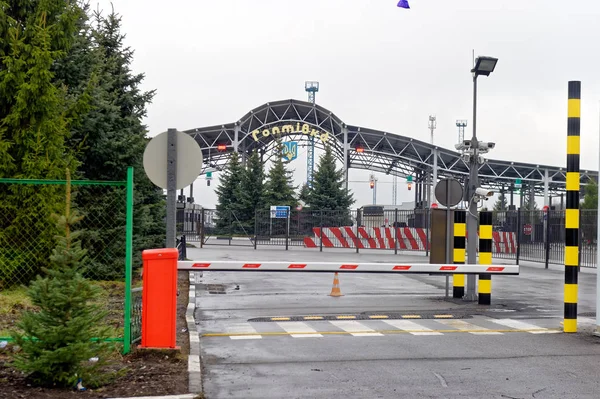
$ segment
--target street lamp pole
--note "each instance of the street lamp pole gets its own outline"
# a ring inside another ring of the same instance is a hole
[[[473,201],[473,195],[477,187],[479,187],[478,170],[478,145],[476,133],[476,129],[477,121],[476,117],[477,109],[477,79],[478,75],[474,72],[473,77],[473,134],[471,140],[471,145],[472,151],[470,161],[470,171],[467,190],[469,203],[468,205],[467,230],[468,234],[467,241],[467,253],[468,257],[467,264],[477,264],[478,223],[477,210],[477,201]],[[464,299],[468,301],[477,301],[476,286],[476,275],[470,274],[467,277],[467,285]]]
[[[498,59],[490,57],[478,57],[472,70],[473,76],[473,133],[470,145],[471,148],[469,165],[470,169],[468,185],[466,188],[468,204],[467,233],[467,264],[477,264],[478,221],[476,191],[479,186],[478,170],[479,166],[479,143],[477,139],[477,79],[479,75],[488,76],[494,70]],[[471,301],[477,300],[476,287],[476,275],[470,274],[467,278],[467,285],[464,300]]]

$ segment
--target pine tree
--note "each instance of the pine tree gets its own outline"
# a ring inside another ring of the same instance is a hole
[[[257,151],[254,151],[248,159],[246,167],[242,173],[240,184],[235,195],[239,202],[233,206],[237,217],[241,223],[246,234],[250,234],[254,228],[256,211],[265,208],[265,191],[264,180],[265,176],[263,163],[262,163]]]
[[[217,217],[216,226],[218,234],[231,234],[234,230],[234,223],[240,224],[236,222],[235,211],[239,200],[236,196],[239,192],[239,187],[242,179],[243,169],[237,152],[233,152],[230,157],[228,164],[222,176],[220,176],[220,182],[215,191],[218,195],[217,210]]]
[[[99,290],[81,275],[81,269],[86,261],[86,251],[82,248],[79,239],[81,232],[74,229],[81,218],[76,211],[72,209],[70,176],[67,169],[66,207],[63,215],[56,218],[58,228],[61,232],[58,242],[50,257],[51,267],[43,269],[45,277],[38,276],[29,286],[28,295],[39,311],[25,311],[16,326],[22,331],[13,331],[11,335],[21,350],[14,355],[14,366],[27,373],[30,379],[36,384],[42,385],[73,386],[80,377],[88,385],[96,385],[102,382],[102,374],[98,369],[106,364],[111,347],[105,340],[108,336],[108,328],[102,326],[106,314],[99,305],[92,302],[98,298]],[[93,363],[88,360],[94,356],[99,360]]]
[[[72,124],[76,122],[77,115],[72,108],[75,102],[67,97],[64,87],[55,83],[52,68],[71,48],[77,34],[77,22],[82,11],[76,3],[59,0],[2,3],[0,10],[0,52],[2,56],[0,68],[0,177],[35,179],[60,179],[67,167],[75,169],[77,164],[72,151],[66,144]],[[59,186],[13,186],[1,185],[0,194],[0,257],[8,260],[0,270],[0,286],[22,279],[32,278],[43,266],[48,265],[48,258],[54,245],[55,226],[49,222],[50,215],[58,211],[61,202]],[[18,266],[18,280],[11,275],[13,267]],[[19,254],[18,264],[11,264],[14,254]],[[35,254],[30,249],[33,244],[36,248]],[[13,255],[5,254],[9,247]]]
[[[345,189],[344,173],[343,169],[337,169],[334,156],[331,147],[327,146],[325,152],[320,158],[317,171],[314,174],[312,185],[309,196],[310,200],[310,208],[316,210],[335,210],[348,211],[355,201],[351,192]]]
[[[265,207],[276,206],[288,206],[292,209],[296,208],[297,202],[295,191],[298,188],[293,185],[293,178],[292,173],[286,169],[286,162],[283,161],[282,155],[282,146],[278,143],[275,148],[276,153],[267,177],[265,199]]]

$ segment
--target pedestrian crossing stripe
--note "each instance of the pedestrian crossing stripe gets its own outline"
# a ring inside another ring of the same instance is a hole
[[[445,319],[468,318],[471,316],[460,316],[452,314],[434,314],[429,313],[425,314],[376,314],[372,315],[358,314],[324,315],[292,316],[285,316],[263,317],[251,319],[248,321],[255,322],[266,322],[287,321],[291,322],[298,321],[323,320],[362,320],[385,319]]]
[[[207,332],[200,335],[203,337],[229,337],[233,339],[258,339],[270,336],[289,336],[293,338],[306,338],[310,337],[319,338],[330,335],[348,335],[357,337],[368,336],[372,337],[399,334],[406,334],[422,336],[434,336],[458,333],[467,333],[475,335],[501,335],[507,333],[517,333],[546,334],[563,332],[558,328],[545,328],[519,320],[509,319],[489,319],[485,318],[477,320],[501,326],[504,328],[489,328],[466,322],[462,320],[450,320],[446,319],[432,320],[409,320],[387,319],[366,321],[370,323],[385,323],[386,328],[369,327],[355,320],[345,320],[317,321],[318,326],[298,321],[283,321],[274,323],[283,330],[279,331],[258,331],[249,323],[237,323],[230,325],[226,328],[227,332]],[[332,331],[323,331],[326,325],[334,326],[338,330]],[[428,326],[423,325],[418,322],[429,322]],[[444,328],[435,328],[438,324]]]

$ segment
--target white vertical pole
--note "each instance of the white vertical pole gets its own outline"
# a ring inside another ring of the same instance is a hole
[[[596,287],[596,331],[593,335],[600,336],[600,271],[600,250],[598,249],[598,245],[600,241],[600,195],[598,196],[597,223],[597,227],[596,250],[597,254],[596,269],[596,278],[597,282]],[[599,133],[600,131],[600,100],[599,102]],[[600,144],[599,146],[599,172],[600,170]],[[599,179],[600,181],[600,174]]]
[[[433,166],[433,179],[431,189],[431,203],[430,205],[436,202],[435,193],[435,188],[438,178],[438,153],[437,148],[434,148],[433,153],[434,157]]]

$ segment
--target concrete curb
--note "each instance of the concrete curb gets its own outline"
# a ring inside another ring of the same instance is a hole
[[[186,319],[189,338],[189,345],[190,347],[188,359],[189,388],[189,392],[196,393],[202,392],[201,366],[200,357],[200,342],[199,335],[195,323],[194,313],[196,305],[196,281],[200,279],[201,274],[196,272],[189,272],[189,301],[186,313]]]
[[[199,395],[195,394],[182,394],[178,395],[158,396],[153,396],[135,397],[135,399],[194,399]],[[110,398],[113,399],[131,399],[129,398]]]

